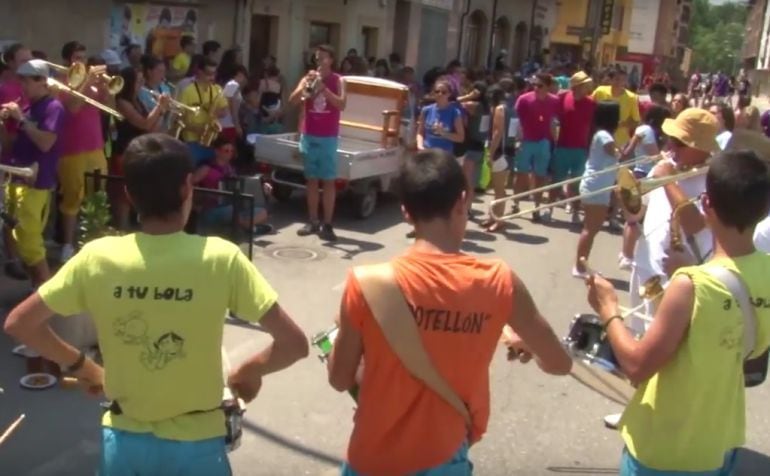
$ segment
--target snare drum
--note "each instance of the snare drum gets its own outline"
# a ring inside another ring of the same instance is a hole
[[[567,351],[573,359],[573,366],[571,374],[575,379],[613,401],[624,405],[628,403],[635,392],[635,388],[623,373],[615,357],[611,346],[603,330],[601,322],[597,316],[589,314],[580,314],[575,317],[571,324],[569,333],[563,342]]]
[[[322,363],[325,363],[328,359],[333,347],[339,328],[335,325],[333,328],[317,333],[311,340],[311,344],[322,352],[318,357]],[[354,385],[348,392],[354,400],[357,400],[359,389],[358,385]]]

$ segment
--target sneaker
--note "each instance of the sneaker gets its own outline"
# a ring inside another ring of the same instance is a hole
[[[63,244],[60,255],[60,262],[65,263],[69,260],[74,256],[75,252],[73,245],[69,244]]]
[[[328,224],[323,224],[320,228],[319,236],[322,240],[329,241],[336,241],[337,237],[333,230],[332,225]]]
[[[320,229],[320,225],[317,223],[308,223],[297,231],[297,235],[302,237],[311,235],[319,233]]]
[[[576,211],[571,203],[567,203],[565,207],[565,212],[568,214],[572,214]]]
[[[274,228],[272,225],[268,224],[256,224],[254,228],[253,233],[256,237],[257,236],[269,234],[274,232]]]
[[[413,229],[405,235],[406,237],[407,238],[412,239],[416,238],[416,230]]]
[[[581,219],[579,214],[575,209],[571,214],[571,223],[574,224],[579,224],[581,223]]]
[[[532,222],[535,223],[541,223],[542,219],[540,214],[541,213],[537,211],[532,213]]]
[[[607,428],[616,430],[618,428],[619,424],[622,414],[617,413],[615,414],[610,414],[604,417],[603,420]]]
[[[515,214],[520,213],[520,207],[518,203],[514,203],[512,210],[512,213]]]
[[[586,279],[590,276],[589,275],[586,271],[581,272],[575,267],[573,267],[571,273],[574,278],[581,279]]]
[[[608,230],[615,233],[622,232],[623,228],[620,224],[616,218],[612,218],[608,220]]]
[[[542,221],[547,223],[552,221],[552,216],[553,210],[552,208],[548,208],[544,210],[543,211],[541,218]]]
[[[5,263],[4,267],[4,271],[7,276],[11,278],[16,280],[25,281],[29,279],[28,275],[21,263],[16,260],[10,260]]]
[[[625,256],[621,253],[618,260],[618,265],[619,269],[626,271],[631,271],[633,265],[633,261]]]

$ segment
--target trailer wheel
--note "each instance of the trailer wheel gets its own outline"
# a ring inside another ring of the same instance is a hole
[[[378,201],[378,190],[376,185],[372,184],[363,192],[354,192],[352,197],[354,214],[356,218],[363,219],[369,218],[375,211]]]
[[[272,195],[277,201],[282,202],[286,202],[290,199],[293,192],[292,188],[288,186],[280,184],[272,184]]]

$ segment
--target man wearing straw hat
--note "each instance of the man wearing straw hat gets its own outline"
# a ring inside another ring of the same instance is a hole
[[[592,80],[584,71],[578,71],[569,80],[570,90],[559,93],[560,111],[558,118],[560,127],[552,164],[553,179],[555,183],[571,178],[581,177],[584,173],[591,136],[591,130],[596,104],[590,95],[592,87]],[[551,202],[558,200],[563,192],[561,188],[553,188],[550,193]],[[568,196],[576,196],[577,188],[577,183],[566,187]],[[572,222],[578,222],[577,206],[573,206]]]

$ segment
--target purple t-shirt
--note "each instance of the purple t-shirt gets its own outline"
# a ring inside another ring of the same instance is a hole
[[[57,170],[59,155],[59,137],[47,152],[42,152],[22,129],[19,130],[12,146],[10,164],[16,166],[28,166],[38,162],[38,174],[33,187],[39,189],[53,189],[57,182]],[[65,112],[63,105],[56,99],[48,96],[32,103],[24,111],[25,117],[43,131],[52,132],[60,136]]]
[[[340,110],[329,103],[322,93],[311,99],[304,101],[304,122],[303,133],[313,136],[322,137],[337,137],[339,134]],[[341,87],[341,76],[335,73],[332,73],[323,80],[326,87],[333,93],[339,95]]]
[[[524,141],[533,142],[552,139],[551,128],[554,119],[558,117],[560,106],[558,97],[552,94],[548,94],[544,99],[537,99],[535,92],[528,92],[520,96],[517,101],[515,107],[523,134],[522,135]]]

